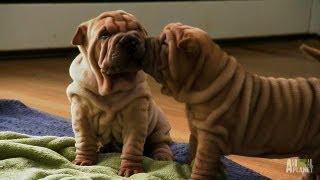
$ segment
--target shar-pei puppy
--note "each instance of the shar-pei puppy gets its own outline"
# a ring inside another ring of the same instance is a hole
[[[108,66],[111,64],[124,63],[129,64],[142,58],[145,50],[144,39],[147,33],[134,16],[123,11],[112,11],[103,13],[97,17],[81,24],[78,29],[73,39],[72,44],[78,46],[80,53],[74,60],[70,67],[70,75],[74,81],[67,87],[67,94],[71,104],[71,108],[72,124],[75,135],[76,145],[76,156],[74,163],[78,165],[91,165],[96,163],[98,147],[103,145],[112,144],[116,147],[122,147],[120,168],[118,174],[122,176],[129,176],[143,171],[142,162],[144,147],[148,148],[151,156],[158,160],[172,160],[172,155],[169,145],[172,141],[169,134],[170,126],[163,113],[155,103],[151,96],[144,73],[133,66],[127,71],[113,75],[109,74],[114,70]]]
[[[162,93],[173,97],[178,101],[186,103],[186,111],[191,132],[190,139],[189,162],[194,161],[191,179],[212,179],[221,169],[219,157],[223,155],[235,154],[247,156],[268,157],[288,157],[295,156],[312,159],[313,167],[313,172],[319,173],[320,157],[320,80],[316,78],[298,78],[292,79],[265,77],[246,71],[236,60],[233,56],[229,55],[217,46],[208,34],[200,29],[177,23],[173,23],[166,26],[159,37],[145,39],[146,49],[144,58],[136,64],[162,84]],[[316,58],[316,50],[306,46],[302,49]]]

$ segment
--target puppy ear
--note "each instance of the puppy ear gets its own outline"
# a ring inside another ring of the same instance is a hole
[[[198,43],[194,38],[190,37],[185,37],[187,38],[183,38],[178,44],[178,48],[182,49],[187,55],[194,57],[198,55],[200,51],[200,47]]]
[[[80,25],[77,29],[77,30],[72,40],[71,44],[74,45],[81,45],[85,44],[87,31],[87,26],[85,25]]]

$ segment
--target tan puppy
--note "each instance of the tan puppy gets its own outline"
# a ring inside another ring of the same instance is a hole
[[[150,91],[145,78],[145,74],[133,67],[122,73],[115,75],[108,75],[118,63],[125,63],[130,65],[130,61],[139,60],[144,53],[144,43],[143,39],[146,35],[145,31],[135,18],[134,16],[123,11],[112,11],[103,13],[97,17],[80,25],[74,37],[72,43],[79,46],[81,54],[77,56],[71,65],[70,72],[73,82],[67,87],[67,94],[71,104],[72,123],[76,141],[76,156],[74,163],[78,165],[91,165],[96,162],[98,146],[111,143],[116,144],[123,144],[119,174],[122,176],[129,176],[135,173],[142,172],[142,162],[144,146],[151,148],[152,155],[155,159],[162,160],[172,160],[172,155],[169,145],[172,141],[169,134],[170,127],[163,113],[156,105],[151,96]],[[111,69],[110,62],[115,65]]]
[[[165,27],[159,38],[150,38],[146,40],[146,53],[142,62],[136,64],[142,64],[143,70],[155,78],[162,86],[162,92],[173,97],[178,101],[186,103],[186,110],[191,132],[190,143],[189,162],[194,159],[191,179],[211,179],[220,171],[219,160],[220,155],[236,154],[248,156],[269,157],[286,157],[297,156],[305,158],[311,158],[314,165],[313,172],[319,172],[320,154],[320,80],[316,78],[301,78],[291,79],[264,77],[248,72],[237,62],[235,58],[229,55],[212,42],[211,38],[207,33],[200,29],[177,23],[173,23]]]

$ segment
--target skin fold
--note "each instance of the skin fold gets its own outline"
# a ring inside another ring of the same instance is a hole
[[[268,77],[264,77],[247,71],[237,62],[235,58],[222,50],[211,38],[207,33],[200,29],[178,23],[173,23],[165,26],[159,37],[147,38],[145,43],[146,49],[143,60],[136,63],[162,85],[162,93],[173,97],[178,101],[186,104],[186,112],[191,132],[190,139],[189,162],[194,161],[191,179],[212,179],[221,169],[219,157],[223,155],[235,154],[240,155],[273,158],[280,158],[296,156],[303,158],[312,158],[314,174],[305,174],[304,178],[309,179],[315,178],[315,173],[319,173],[320,153],[320,80],[316,78],[297,78],[291,79]],[[304,45],[301,49],[311,56],[317,58],[318,50]]]
[[[118,174],[122,176],[129,176],[136,173],[143,172],[142,163],[143,153],[147,147],[153,158],[160,160],[172,160],[172,153],[169,146],[172,141],[169,133],[170,126],[166,118],[160,108],[155,104],[146,81],[146,75],[132,64],[130,68],[125,72],[119,73],[116,75],[110,75],[122,62],[129,64],[142,57],[144,53],[144,40],[146,33],[144,29],[132,15],[123,11],[113,11],[103,13],[97,17],[80,25],[73,39],[72,43],[78,46],[81,53],[75,58],[70,67],[70,75],[73,81],[67,88],[67,94],[71,104],[71,110],[72,122],[76,143],[76,156],[74,163],[78,165],[91,165],[97,163],[97,151],[102,145],[115,144],[122,146],[121,155],[121,163]],[[109,67],[112,62],[113,66]]]

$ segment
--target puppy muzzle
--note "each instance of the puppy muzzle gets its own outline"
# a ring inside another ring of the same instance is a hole
[[[145,52],[145,47],[144,43],[145,43],[144,37],[136,31],[130,31],[126,33],[123,33],[117,42],[114,42],[113,46],[116,48],[112,48],[113,50],[111,57],[109,61],[110,65],[107,71],[106,71],[108,75],[117,74],[119,73],[130,72],[138,71],[139,69],[137,64],[135,63],[138,62],[141,57],[142,59]]]

